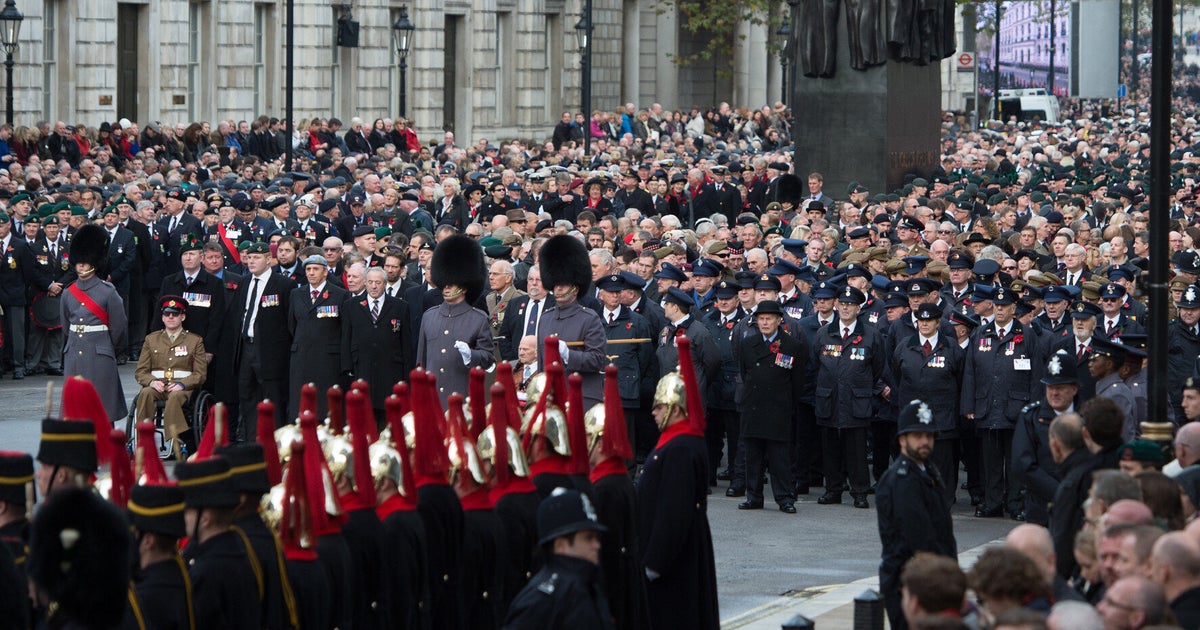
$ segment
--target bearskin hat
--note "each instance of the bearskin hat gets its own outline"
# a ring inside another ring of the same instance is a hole
[[[543,286],[552,293],[555,286],[562,285],[576,285],[581,296],[587,293],[591,283],[591,267],[587,252],[580,240],[568,235],[558,235],[552,237],[545,242],[540,251],[540,267]]]
[[[790,173],[786,173],[780,176],[778,184],[777,201],[781,203],[790,202],[794,208],[798,207],[803,193],[801,180],[795,175]]]
[[[474,304],[483,292],[486,276],[482,251],[478,243],[469,237],[461,235],[454,235],[444,239],[437,244],[432,257],[431,266],[432,282],[440,288],[450,285],[458,286],[465,291],[467,304]]]
[[[81,227],[70,240],[69,259],[72,265],[79,263],[88,263],[96,269],[96,276],[103,279],[108,276],[108,236],[104,229],[94,224],[88,223]]]
[[[133,547],[132,536],[125,517],[117,508],[89,490],[65,486],[51,494],[37,513],[32,525],[28,568],[30,576],[42,596],[56,604],[60,622],[70,626],[72,622],[98,627],[113,627],[121,621],[127,606],[126,590],[129,584]]]

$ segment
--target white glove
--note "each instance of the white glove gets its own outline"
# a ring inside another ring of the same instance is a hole
[[[644,571],[648,581],[653,581],[659,577],[660,577],[660,574],[654,571],[647,566]]]
[[[560,354],[564,365],[569,361],[569,349],[565,341],[559,340],[558,345]]]
[[[469,365],[471,357],[471,349],[464,341],[456,341],[454,345],[462,357],[464,365]]]

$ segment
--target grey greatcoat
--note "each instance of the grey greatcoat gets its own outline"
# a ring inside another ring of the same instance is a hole
[[[538,331],[539,339],[555,335],[563,342],[583,341],[583,346],[569,347],[564,366],[566,375],[577,372],[582,376],[582,392],[586,410],[603,401],[603,371],[607,365],[605,329],[600,317],[594,310],[580,306],[576,300],[569,304],[551,308],[540,318]],[[540,356],[539,363],[543,360]]]
[[[107,330],[84,331],[81,327],[98,327],[106,324],[90,311],[68,290],[62,291],[61,310],[64,327],[65,345],[63,369],[66,377],[82,376],[94,385],[104,405],[109,420],[114,421],[127,415],[127,406],[117,369],[115,348],[122,346],[126,341],[127,323],[123,301],[112,284],[93,276],[74,283],[108,313]]]
[[[422,316],[418,339],[416,362],[436,377],[439,397],[443,406],[451,393],[457,392],[466,397],[468,390],[470,368],[477,367],[488,369],[494,364],[492,336],[487,314],[465,302],[451,305],[443,303],[431,308]],[[467,365],[455,345],[455,341],[464,341],[470,348],[470,358]]]

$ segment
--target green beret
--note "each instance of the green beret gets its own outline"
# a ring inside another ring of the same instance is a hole
[[[10,205],[14,205],[23,201],[27,201],[31,200],[30,194],[25,193],[19,193],[13,196],[10,200]]]
[[[0,211],[0,223],[5,223],[10,221],[10,216],[2,211]]]
[[[240,253],[244,253],[250,248],[253,243],[248,240],[243,240],[238,243],[237,248]]]
[[[87,216],[88,212],[84,207],[77,205],[68,205],[72,217],[73,216]]]
[[[244,253],[251,254],[270,254],[270,246],[264,242],[259,241],[249,244]]]
[[[106,207],[101,211],[101,216],[105,216],[109,214],[120,214],[116,206],[117,205],[110,205]]]
[[[135,204],[124,195],[122,195],[111,201],[111,205],[118,206],[123,204],[132,206]]]
[[[37,208],[36,213],[41,216],[44,217],[55,214],[57,209],[53,203],[47,203],[43,204]]]
[[[58,216],[52,213],[48,215],[41,219],[43,226],[52,226],[50,225],[59,226]]]
[[[35,213],[31,213],[30,215],[26,217],[25,222],[28,223],[37,224],[41,223],[42,219],[39,215]]]
[[[1120,449],[1120,460],[1127,461],[1133,461],[1162,464],[1165,460],[1161,447],[1157,443],[1147,440],[1134,440],[1123,445]]]
[[[391,234],[391,228],[387,226],[381,226],[374,229],[374,234],[377,239],[381,239]]]
[[[499,246],[503,244],[502,241],[496,238],[490,236],[480,239],[479,244],[481,248],[485,248],[493,246]]]
[[[183,239],[181,242],[180,252],[197,251],[202,249],[204,242],[195,236],[196,235],[189,234],[187,238]],[[110,209],[115,210],[115,206],[110,206]]]

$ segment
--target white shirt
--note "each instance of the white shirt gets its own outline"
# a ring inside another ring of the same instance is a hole
[[[247,295],[246,309],[250,311],[250,317],[247,332],[248,338],[254,338],[255,334],[255,324],[258,311],[267,283],[272,273],[270,268],[262,274],[252,277],[251,288]],[[255,287],[254,281],[257,281],[257,287]],[[255,302],[250,302],[253,297]],[[257,292],[257,296],[253,295]]]
[[[838,325],[839,332],[846,336],[853,335],[856,329],[857,321],[852,321],[849,325],[839,320]]]
[[[390,296],[400,298],[400,291],[402,283],[401,281],[397,281],[396,283],[385,286],[385,293]]]
[[[604,324],[614,320],[619,314],[619,310],[609,310],[606,306],[603,310],[603,318]]]
[[[938,334],[936,333],[931,337],[927,338],[923,336],[918,333],[919,339],[922,346],[926,343],[929,343],[931,348],[936,347],[938,339]]]
[[[1109,327],[1115,327],[1118,323],[1118,318],[1110,319],[1106,317],[1104,322],[1105,330],[1108,330]]]

